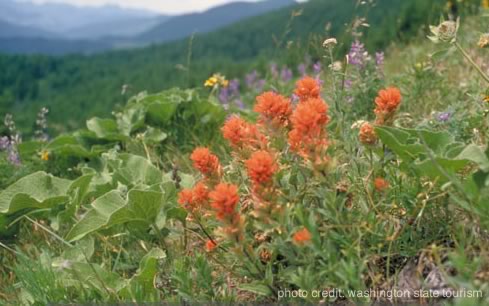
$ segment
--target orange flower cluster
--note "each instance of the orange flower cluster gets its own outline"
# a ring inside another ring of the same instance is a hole
[[[246,162],[247,171],[250,178],[255,186],[266,185],[270,183],[275,172],[276,172],[277,168],[274,158],[272,154],[266,151],[257,151],[252,154],[250,160],[249,158]]]
[[[367,122],[366,122],[361,126],[360,130],[359,135],[360,142],[365,145],[374,145],[377,141],[378,139],[374,129],[373,125]]]
[[[183,189],[179,194],[178,203],[188,211],[192,213],[196,213],[203,207],[208,206],[209,194],[207,186],[203,182],[199,182],[191,189]]]
[[[194,150],[190,157],[193,162],[194,168],[201,172],[204,176],[208,177],[216,175],[219,175],[220,171],[220,165],[218,157],[210,152],[208,148],[199,147]]]
[[[316,99],[320,97],[321,88],[319,83],[316,79],[309,77],[304,77],[303,79],[299,80],[296,84],[296,88],[294,92],[299,98],[301,102],[308,101],[306,100],[312,99]]]
[[[382,192],[388,189],[390,186],[389,182],[384,179],[380,177],[379,177],[374,180],[374,186],[376,191],[381,192]]]
[[[303,246],[307,244],[311,240],[312,236],[308,229],[307,228],[303,228],[303,229],[298,231],[294,234],[292,238],[295,244],[299,246]]]
[[[264,135],[259,131],[256,125],[249,123],[237,116],[233,116],[229,119],[228,119],[222,128],[223,137],[236,149],[243,149],[248,148],[257,149],[262,147],[266,145],[266,139]]]
[[[321,98],[314,98],[302,102],[298,105],[291,117],[292,126],[293,128],[289,133],[289,143],[292,150],[300,154],[304,158],[312,161],[315,163],[323,163],[322,159],[328,145],[327,137],[325,127],[329,121],[328,112],[328,106]]]
[[[237,205],[239,201],[238,188],[236,185],[224,183],[221,183],[216,186],[214,190],[210,192],[209,197],[211,201],[211,205],[216,211],[216,217],[220,220],[224,220],[233,221],[238,214],[236,210]]]
[[[399,89],[394,87],[390,87],[379,91],[378,95],[375,100],[376,107],[374,111],[376,115],[376,124],[381,125],[388,124],[392,120],[395,113],[399,107],[402,99],[401,93]]]
[[[208,252],[212,252],[217,246],[217,245],[214,241],[210,240],[208,240],[205,245],[206,251]]]
[[[256,98],[257,103],[255,104],[254,111],[261,114],[260,123],[265,123],[270,122],[274,127],[287,126],[289,118],[292,113],[292,105],[290,100],[276,93],[272,92],[266,92]]]

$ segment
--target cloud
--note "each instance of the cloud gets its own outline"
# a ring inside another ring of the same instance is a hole
[[[178,14],[186,12],[190,12],[201,11],[217,5],[221,5],[226,3],[239,1],[237,0],[31,0],[36,3],[67,3],[82,6],[86,5],[93,6],[99,6],[107,4],[119,5],[123,7],[138,8],[143,8],[164,13],[174,14]],[[255,2],[260,0],[238,0],[241,1]]]

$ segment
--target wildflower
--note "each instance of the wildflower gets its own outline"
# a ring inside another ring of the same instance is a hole
[[[246,160],[246,165],[248,174],[254,185],[266,185],[271,181],[274,174],[277,170],[277,166],[274,159],[273,155],[266,151],[257,151],[252,154],[250,159]]]
[[[206,245],[205,243],[205,248],[207,252],[212,252],[217,246],[217,245],[214,241],[210,240],[207,240]]]
[[[376,66],[378,67],[382,67],[384,64],[385,57],[384,52],[376,52],[375,54],[375,58]]]
[[[43,142],[47,141],[49,137],[46,131],[48,126],[47,125],[47,120],[46,116],[49,112],[47,108],[43,107],[37,114],[36,125],[37,128],[35,132],[35,138],[40,141]]]
[[[359,68],[363,68],[368,58],[368,53],[365,49],[365,45],[360,42],[361,41],[355,40],[352,44],[348,54],[347,53],[347,57],[348,63]]]
[[[41,154],[41,160],[46,161],[48,161],[50,156],[50,153],[47,151],[42,151]]]
[[[489,103],[489,95],[486,95],[483,100],[483,102],[488,103]]]
[[[250,88],[254,86],[258,78],[258,72],[255,70],[245,76],[245,82],[247,86],[248,87]]]
[[[240,149],[247,147],[252,148],[258,148],[264,146],[266,140],[264,136],[260,133],[255,125],[249,123],[237,116],[233,116],[229,119],[228,119],[222,128],[223,137],[230,142],[233,147]]]
[[[485,9],[489,9],[489,0],[482,0],[482,7]]]
[[[361,125],[359,135],[360,142],[365,145],[374,145],[377,141],[378,140],[374,128],[370,123],[366,122]]]
[[[438,114],[437,119],[440,122],[447,122],[450,118],[452,114],[449,112],[443,112]]]
[[[292,106],[290,100],[276,93],[272,92],[267,92],[257,97],[257,103],[255,104],[254,111],[260,114],[262,118],[262,121],[272,121],[272,123],[282,126],[286,125],[290,116],[292,113]]]
[[[207,87],[215,87],[219,85],[226,87],[229,85],[229,81],[227,80],[226,80],[225,76],[224,76],[220,74],[215,74],[205,81],[204,86]]]
[[[6,136],[2,137],[0,137],[0,150],[5,150],[9,147],[10,143],[10,141],[8,137]]]
[[[207,176],[219,173],[220,166],[218,157],[210,152],[208,148],[199,147],[194,150],[190,157],[193,162],[194,168],[201,172],[203,175]]]
[[[294,129],[298,130],[301,134],[316,134],[320,128],[326,124],[330,120],[327,114],[328,110],[328,105],[321,99],[315,98],[299,104],[294,112],[291,117],[292,124]]]
[[[184,189],[179,193],[178,198],[178,203],[184,208],[189,211],[193,211],[194,209],[194,205],[195,203],[193,195],[193,191],[190,189]]]
[[[319,98],[320,96],[320,92],[321,90],[319,82],[315,79],[310,77],[304,77],[304,78],[298,81],[296,85],[296,88],[294,92],[299,98],[301,102],[305,101],[312,98]]]
[[[281,71],[281,77],[282,81],[286,83],[290,81],[293,77],[293,73],[292,70],[284,66]]]
[[[385,179],[379,177],[374,180],[374,186],[376,191],[378,192],[382,192],[388,189],[390,185],[389,184]]]
[[[343,69],[343,65],[342,65],[341,61],[336,61],[334,62],[328,66],[332,71],[338,72],[342,70]]]
[[[486,33],[481,35],[479,40],[478,45],[481,48],[485,48],[489,47],[489,33]]]
[[[454,43],[456,40],[459,27],[459,19],[456,21],[444,21],[437,26],[430,26],[430,30],[433,35],[427,37],[435,43]]]
[[[308,229],[304,228],[303,229],[298,231],[294,234],[292,240],[293,238],[294,243],[298,245],[299,246],[303,246],[307,244],[311,240],[312,236]]]
[[[238,187],[231,184],[221,183],[216,186],[214,190],[210,192],[209,197],[211,201],[211,205],[216,211],[216,215],[219,220],[232,219],[236,216],[236,207],[239,201]]]
[[[319,61],[317,62],[313,65],[313,72],[317,75],[321,73],[322,69],[321,61],[320,63]]]
[[[391,120],[395,112],[398,108],[402,99],[401,93],[399,89],[394,87],[391,87],[383,90],[380,90],[378,95],[375,100],[376,107],[374,111],[377,117],[376,123],[380,125],[387,123]]]
[[[191,189],[184,189],[179,193],[178,198],[178,203],[189,212],[194,213],[199,209],[203,207],[207,206],[209,198],[209,194],[207,186],[203,182],[199,182]]]
[[[15,147],[11,146],[7,149],[8,154],[7,158],[8,160],[12,165],[19,166],[21,165],[21,161],[20,156],[18,152]]]
[[[323,43],[323,47],[327,48],[331,48],[337,45],[337,41],[336,38],[330,38],[326,39]]]
[[[207,186],[202,182],[200,182],[195,185],[193,189],[192,188],[193,199],[196,203],[202,206],[203,206],[208,202],[209,196],[209,192]]]

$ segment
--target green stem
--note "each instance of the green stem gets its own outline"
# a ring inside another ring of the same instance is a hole
[[[454,44],[457,48],[463,55],[471,64],[479,73],[488,84],[489,82],[489,76],[487,76],[481,68],[482,67],[478,66],[470,56],[457,41]]]

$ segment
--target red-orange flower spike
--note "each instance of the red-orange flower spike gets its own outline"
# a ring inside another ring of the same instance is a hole
[[[302,228],[304,229],[298,231],[294,234],[292,240],[293,238],[294,243],[300,246],[303,246],[309,242],[311,242],[310,241],[312,237],[311,233],[306,228]]]
[[[374,186],[376,191],[381,192],[382,192],[388,189],[390,186],[389,182],[384,179],[380,177],[379,177],[374,180]]]
[[[246,161],[246,165],[248,174],[254,185],[265,185],[271,181],[274,174],[277,170],[277,166],[274,159],[273,155],[266,151],[257,151],[251,155],[251,158]]]
[[[265,135],[261,134],[256,125],[249,123],[237,116],[234,116],[228,119],[222,128],[223,137],[230,142],[231,145],[236,148],[241,148],[245,147],[258,148],[265,146],[266,142]]]
[[[399,89],[394,87],[390,87],[379,91],[378,95],[375,100],[376,107],[374,111],[377,117],[376,124],[383,124],[389,121],[397,110],[398,109],[402,99],[401,93]]]
[[[374,145],[377,141],[378,139],[373,126],[370,123],[366,122],[364,123],[363,123],[360,129],[359,136],[360,142],[365,145]]]
[[[194,201],[200,204],[201,205],[203,205],[208,202],[209,196],[209,192],[207,186],[202,182],[200,182],[196,184],[192,190],[194,199]]]
[[[209,197],[211,201],[211,205],[216,211],[216,216],[219,220],[232,219],[236,216],[236,207],[239,201],[238,187],[231,184],[221,183],[216,186],[214,190],[210,192]]]
[[[207,252],[212,252],[217,246],[217,245],[214,241],[210,240],[209,239],[206,243],[205,247]]]
[[[181,206],[187,210],[193,210],[194,208],[195,203],[193,193],[194,192],[190,189],[183,189],[179,194],[178,198],[178,202]]]
[[[286,125],[289,117],[292,113],[292,105],[290,100],[276,93],[269,91],[271,92],[266,92],[256,98],[257,102],[254,107],[254,111],[260,114],[262,122],[270,121],[275,124],[281,126]]]
[[[298,105],[291,118],[292,123],[294,129],[303,134],[308,134],[316,132],[320,128],[329,122],[329,118],[327,114],[328,110],[328,105],[321,99],[310,99]]]
[[[218,173],[220,166],[218,157],[210,152],[208,148],[199,147],[194,150],[190,157],[193,162],[194,168],[201,172],[203,175],[207,176]]]
[[[299,80],[296,84],[296,88],[294,92],[299,98],[301,102],[307,101],[308,99],[315,98],[319,98],[320,96],[321,88],[319,83],[316,79],[309,77],[304,77],[303,79]]]

